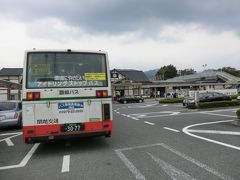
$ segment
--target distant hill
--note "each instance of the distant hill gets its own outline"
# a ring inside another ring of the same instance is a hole
[[[144,72],[149,79],[152,80],[154,79],[156,72],[160,69],[155,69],[151,70],[145,71]]]

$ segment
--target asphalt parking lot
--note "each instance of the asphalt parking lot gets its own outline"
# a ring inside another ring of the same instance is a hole
[[[193,179],[234,179],[238,180],[240,176],[240,128],[232,124],[236,117],[236,107],[232,108],[204,110],[200,111],[189,111],[180,104],[159,104],[155,101],[149,101],[144,103],[128,104],[114,104],[114,113],[113,136],[110,138],[85,138],[69,142],[61,141],[63,142],[33,144],[27,145],[22,143],[21,129],[0,129],[0,179],[4,180],[35,179],[37,180],[44,179],[109,179],[182,179],[186,180]]]

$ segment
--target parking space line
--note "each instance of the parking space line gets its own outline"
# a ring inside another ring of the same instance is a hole
[[[14,133],[8,133],[0,134],[0,136],[14,135],[21,135],[23,133],[21,132],[18,132]]]
[[[188,130],[188,132],[199,133],[215,134],[228,135],[240,135],[240,132],[225,131],[221,131],[211,130],[194,130],[190,129],[192,130]]]
[[[0,140],[0,142],[7,141],[5,140],[10,139],[21,135],[23,133],[18,133],[17,135],[15,132],[15,135],[8,137],[5,138]]]
[[[64,173],[65,172],[69,172],[70,164],[70,155],[64,155],[63,158],[62,168],[61,172]]]
[[[206,170],[207,171],[220,178],[220,179],[227,180],[234,180],[230,177],[226,176],[226,175],[221,173],[205,164],[204,164],[197,160],[189,156],[187,156],[187,155],[176,150],[163,143],[162,142],[161,146],[166,149],[177,155],[186,160],[196,165],[201,168]]]
[[[143,145],[141,146],[129,147],[115,150],[116,153],[123,162],[134,175],[136,179],[146,179],[143,175],[134,165],[124,154],[123,151],[127,151],[139,149],[154,147],[161,147],[167,150],[184,159],[192,163],[210,173],[216,176],[221,179],[226,180],[232,180],[234,179],[218,171],[199,161],[183,153],[178,151],[167,145],[163,143],[156,143],[158,144]],[[184,179],[182,176],[178,178],[173,178],[173,176],[169,176],[173,179]],[[189,176],[185,176],[185,180],[187,178],[191,178]],[[175,172],[173,173],[177,173],[179,172],[175,171],[172,169]],[[151,156],[149,152],[148,155],[150,155]]]
[[[181,132],[178,130],[166,127],[163,127],[164,129],[176,132]]]
[[[20,163],[15,165],[6,166],[0,167],[0,170],[4,170],[8,169],[19,168],[26,166],[26,165],[39,146],[40,144],[41,143],[36,143],[31,149]]]
[[[219,114],[208,112],[202,112],[200,113],[205,114],[217,116],[230,117],[234,117],[234,118],[238,116],[227,115],[223,114]]]
[[[154,156],[150,153],[148,152],[147,154],[155,161],[158,166],[164,170],[166,174],[168,174],[169,177],[171,177],[171,179],[176,180],[174,179],[179,180],[196,180],[196,179],[192,177],[188,174],[179,169],[164,161]]]
[[[143,122],[150,125],[154,125],[156,124],[146,121]]]
[[[137,180],[144,180],[146,179],[142,173],[135,167],[131,161],[129,161],[129,159],[120,151],[122,150],[115,150],[115,151],[118,156],[129,170],[134,175]]]
[[[10,138],[6,138],[8,139],[5,139],[5,143],[6,142],[8,146],[14,146],[14,145]]]

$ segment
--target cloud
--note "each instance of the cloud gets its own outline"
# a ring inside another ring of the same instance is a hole
[[[31,0],[1,0],[0,5],[0,13],[2,18],[19,19],[17,20],[32,22],[41,21],[41,19],[46,19],[53,18],[58,19],[71,26],[82,29],[87,33],[102,34],[102,33],[111,34],[115,34],[138,31],[141,31],[143,36],[149,36],[158,32],[161,31],[163,26],[183,24],[187,26],[190,24],[199,24],[210,31],[217,32],[232,31],[240,34],[240,23],[239,25],[240,13],[239,9],[240,5],[240,0],[209,0],[205,1],[193,0],[113,0],[93,0],[89,1],[79,0],[50,0],[33,1]]]

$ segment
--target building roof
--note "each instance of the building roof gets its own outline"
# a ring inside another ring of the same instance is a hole
[[[23,68],[2,68],[0,71],[0,76],[19,76],[23,74]]]
[[[240,78],[238,77],[236,77],[228,73],[220,71],[212,70],[207,70],[200,73],[197,73],[189,75],[181,76],[169,79],[164,82],[183,82],[187,83],[200,82],[216,82],[219,80],[230,83],[235,83],[240,82]]]
[[[113,69],[115,70],[119,73],[127,78],[127,79],[132,80],[136,82],[142,82],[140,83],[146,82],[150,82],[150,81],[144,72],[142,71],[130,69]]]

